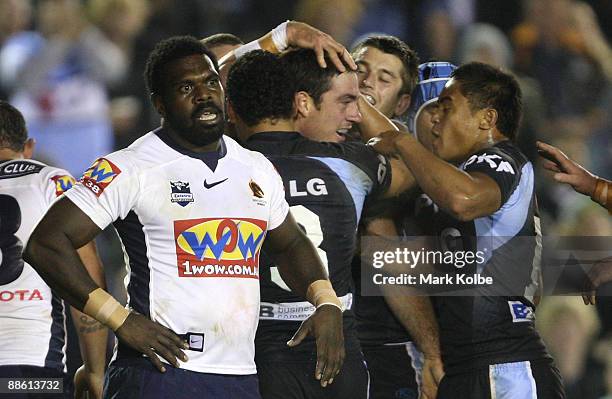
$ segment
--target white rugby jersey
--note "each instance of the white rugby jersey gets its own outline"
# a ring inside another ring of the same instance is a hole
[[[192,371],[223,374],[252,374],[256,372],[254,360],[254,338],[258,322],[259,304],[259,254],[266,232],[279,226],[284,220],[288,212],[282,181],[270,162],[259,153],[246,150],[229,137],[223,137],[219,152],[204,154],[191,153],[176,145],[161,128],[145,135],[126,149],[118,151],[96,161],[67,196],[101,228],[113,223],[118,232],[129,262],[126,282],[129,306],[186,338],[190,345],[187,362],[181,362],[181,367]],[[120,342],[116,354],[117,358],[141,356]]]
[[[0,365],[29,365],[52,368],[65,371],[65,315],[63,301],[55,295],[33,268],[22,260],[22,251],[34,227],[57,197],[72,186],[74,179],[64,170],[48,166],[37,161],[21,159],[9,161],[0,162],[0,346]]]

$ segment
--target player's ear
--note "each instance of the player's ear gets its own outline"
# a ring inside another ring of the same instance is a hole
[[[394,112],[394,116],[396,117],[400,117],[405,114],[410,105],[411,101],[411,95],[406,93],[399,96],[399,100],[395,108]]]
[[[492,108],[486,108],[479,111],[480,115],[479,122],[479,128],[483,130],[488,130],[493,129],[496,125],[498,118],[498,114],[496,110]]]
[[[28,138],[25,143],[24,146],[23,154],[24,158],[29,159],[31,159],[33,156],[36,141],[32,138]]]
[[[294,106],[298,118],[303,117],[307,117],[310,112],[314,106],[314,102],[312,98],[309,94],[304,91],[298,91],[294,96]]]
[[[228,121],[234,124],[236,124],[238,119],[237,115],[235,111],[231,102],[232,101],[227,100],[226,103],[226,108]]]
[[[150,97],[155,109],[162,117],[166,117],[166,112],[161,96],[155,93],[151,93]]]

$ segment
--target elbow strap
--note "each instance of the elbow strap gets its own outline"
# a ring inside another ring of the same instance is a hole
[[[98,288],[88,294],[88,299],[83,309],[83,313],[87,314],[115,331],[123,324],[129,315],[130,311],[125,308],[107,292],[100,288]]]

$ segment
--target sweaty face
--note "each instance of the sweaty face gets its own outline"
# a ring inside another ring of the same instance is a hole
[[[429,104],[420,110],[415,123],[416,129],[416,135],[419,141],[424,147],[433,152],[433,141],[435,137],[432,132],[433,125],[432,120],[433,116],[438,106],[436,102]]]
[[[446,85],[439,97],[438,102],[438,106],[435,110],[432,120],[433,126],[431,130],[433,137],[432,145],[434,153],[444,160],[457,163],[462,162],[468,158],[478,146],[480,138],[479,125],[480,111],[471,112],[469,101],[460,91],[460,84],[452,78]]]
[[[346,140],[346,135],[351,128],[353,124],[361,121],[361,115],[358,109],[357,101],[359,94],[357,75],[355,73],[347,72],[335,76],[332,80],[331,88],[321,96],[321,102],[318,109],[313,106],[311,111],[306,118],[300,130],[302,134],[310,139],[318,141],[335,142],[342,142]]]
[[[164,79],[162,91],[159,96],[158,110],[164,118],[164,126],[168,127],[180,138],[192,146],[199,147],[208,145],[215,142],[222,136],[224,129],[223,93],[218,74],[211,60],[206,55],[191,55],[168,63],[164,69]]]
[[[358,66],[358,72],[360,88],[361,93],[365,95],[367,100],[386,116],[390,118],[397,116],[396,113],[403,83],[402,78],[403,64],[399,58],[394,55],[383,52],[376,48],[367,46],[360,49],[356,54],[355,61]]]

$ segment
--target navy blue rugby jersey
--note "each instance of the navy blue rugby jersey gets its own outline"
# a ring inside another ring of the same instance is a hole
[[[397,318],[386,302],[382,294],[375,296],[361,296],[361,273],[362,261],[361,256],[357,255],[352,259],[353,274],[356,286],[355,307],[358,335],[362,347],[375,347],[380,345],[404,343],[412,341],[410,334]],[[369,219],[374,219],[382,217],[392,219],[396,225],[398,235],[405,234],[402,221],[413,219],[414,215],[413,210],[414,190],[409,191],[397,197],[379,199],[368,204],[364,211],[361,224],[365,226]],[[412,233],[408,235],[418,235],[418,233]]]
[[[483,276],[491,276],[496,284],[483,286],[464,292],[464,296],[434,296],[434,304],[439,324],[443,358],[446,372],[450,374],[464,370],[492,364],[550,358],[535,328],[535,306],[532,301],[535,292],[540,271],[541,237],[535,192],[533,166],[514,144],[509,141],[502,141],[471,156],[459,167],[468,172],[480,172],[490,177],[498,184],[501,194],[501,207],[493,214],[465,222],[457,220],[442,211],[426,196],[422,195],[415,203],[417,224],[426,228],[428,235],[437,236],[440,251],[482,251],[484,262],[475,262],[459,269],[456,265],[444,265],[443,272],[468,275],[478,273]]]
[[[353,287],[351,271],[351,261],[356,248],[357,238],[356,233],[365,201],[385,191],[389,185],[391,177],[387,159],[361,143],[322,143],[309,140],[294,132],[267,132],[256,134],[247,140],[246,147],[263,153],[273,164],[281,176],[285,190],[285,197],[296,220],[314,244],[323,263],[327,269],[333,286],[346,309],[344,313],[346,342],[355,341],[353,307]],[[302,298],[293,294],[281,278],[275,265],[262,252],[260,273],[261,295],[260,323],[256,340],[258,358],[263,352],[258,348],[264,344],[284,346],[302,321],[312,314],[314,308]]]

